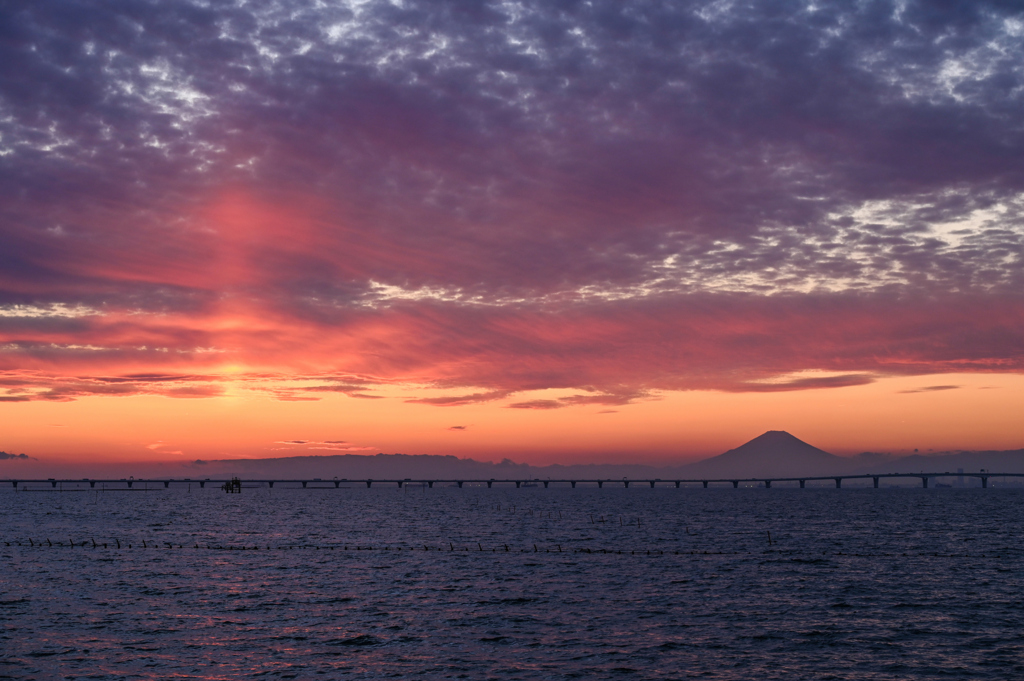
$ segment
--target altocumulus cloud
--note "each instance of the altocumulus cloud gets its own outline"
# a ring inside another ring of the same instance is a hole
[[[217,396],[227,379],[284,400],[314,400],[331,393],[373,399],[375,386],[408,382],[452,389],[458,396],[414,400],[443,407],[499,400],[521,391],[560,388],[576,396],[512,403],[520,409],[622,404],[670,389],[793,390],[860,384],[881,375],[1024,369],[1024,131],[1019,124],[1024,95],[1024,12],[1014,2],[726,3],[377,2],[43,3],[12,0],[0,12],[0,367],[0,401],[69,400],[91,395]],[[811,369],[838,373],[823,379],[779,379]],[[246,369],[227,378],[216,370],[228,362]]]

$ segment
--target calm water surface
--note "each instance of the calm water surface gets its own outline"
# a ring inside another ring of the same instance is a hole
[[[585,679],[1005,679],[1024,678],[1023,491],[1007,489],[489,489],[275,489],[228,495],[213,489],[174,489],[145,492],[0,492],[4,522],[0,534],[0,678],[31,679],[352,678]]]

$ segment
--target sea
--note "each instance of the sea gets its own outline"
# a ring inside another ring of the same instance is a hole
[[[422,487],[393,485],[249,486],[234,494],[195,483],[135,484],[133,489],[0,489],[0,679],[788,679],[1024,679],[1024,489],[914,489],[594,487]]]

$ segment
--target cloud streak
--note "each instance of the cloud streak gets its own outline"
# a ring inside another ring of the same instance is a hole
[[[934,386],[928,386],[917,389],[901,391],[901,394],[911,394],[954,390],[958,389],[962,386],[954,385],[938,385]]]
[[[285,440],[272,443],[274,444],[287,445],[284,447],[272,447],[271,450],[278,451],[295,451],[294,447],[300,447],[310,450],[324,450],[354,452],[361,451],[369,451],[377,448],[366,446],[360,446],[350,442],[339,440],[327,440],[323,441],[309,440]]]
[[[1020,372],[1024,366],[1024,303],[1012,297],[985,296],[906,299],[898,296],[835,294],[764,297],[748,294],[676,297],[560,306],[545,309],[470,307],[455,304],[415,303],[345,314],[343,336],[331,341],[337,322],[331,319],[291,324],[263,334],[255,350],[233,338],[224,345],[237,345],[226,360],[256,369],[269,352],[275,364],[371,378],[358,379],[282,371],[226,375],[215,370],[226,357],[167,353],[167,364],[191,369],[178,375],[159,370],[115,376],[88,373],[117,366],[117,352],[95,354],[76,350],[9,353],[0,381],[1,398],[9,400],[70,400],[86,396],[151,394],[172,397],[220,396],[228,382],[284,400],[315,399],[332,392],[361,398],[374,386],[407,383],[452,389],[476,385],[476,392],[406,400],[432,406],[456,406],[500,401],[523,391],[554,389],[578,391],[555,401],[558,406],[590,404],[612,406],[649,398],[649,391],[707,389],[735,392],[765,392],[864,385],[878,376],[979,372]],[[808,370],[831,373],[825,376],[799,375]],[[28,372],[15,366],[26,363],[39,367]],[[94,340],[104,343],[102,327]],[[128,364],[136,351],[127,348]],[[72,373],[51,373],[57,367]]]

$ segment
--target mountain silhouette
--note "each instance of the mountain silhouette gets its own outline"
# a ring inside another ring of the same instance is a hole
[[[851,457],[838,457],[802,441],[784,431],[769,431],[738,447],[717,456],[686,465],[656,466],[637,464],[580,464],[535,466],[506,459],[497,463],[456,458],[450,455],[410,455],[402,454],[299,456],[251,459],[198,460],[190,461],[69,465],[59,461],[40,461],[31,456],[0,453],[0,460],[15,458],[17,462],[3,461],[0,467],[16,465],[19,477],[29,474],[42,477],[107,477],[198,478],[236,475],[244,479],[283,479],[346,478],[353,480],[376,479],[446,479],[481,480],[496,479],[619,480],[625,477],[635,480],[660,478],[665,481],[684,479],[736,479],[788,477],[797,478],[838,475],[882,473],[951,472],[954,476],[959,467],[970,473],[984,470],[1009,473],[1024,472],[1024,449],[1001,451],[946,451],[925,455],[903,456],[869,451]],[[622,453],[621,460],[630,460],[630,453]]]
[[[738,447],[717,456],[682,467],[681,472],[690,477],[726,478],[731,477],[743,478],[760,477],[816,476],[842,473],[850,466],[846,460],[815,447],[784,431],[768,431]]]

